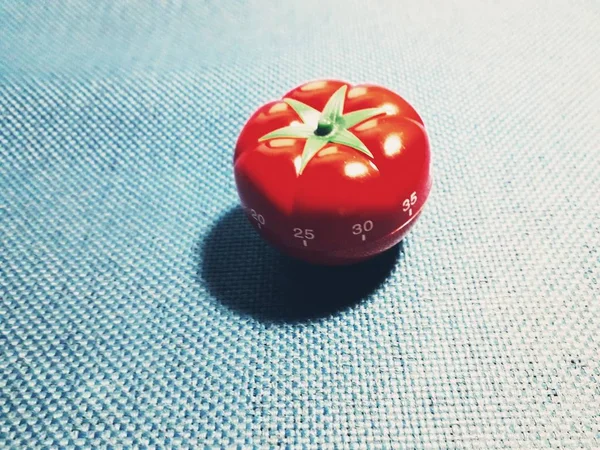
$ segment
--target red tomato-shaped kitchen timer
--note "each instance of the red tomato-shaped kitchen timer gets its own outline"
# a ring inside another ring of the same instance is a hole
[[[429,141],[421,118],[412,106],[397,94],[383,87],[369,84],[351,85],[339,80],[320,80],[303,84],[284,95],[282,99],[266,103],[251,116],[239,135],[234,154],[234,175],[241,203],[251,223],[265,240],[288,255],[312,263],[331,265],[351,264],[374,256],[392,247],[401,241],[420,215],[431,188]]]

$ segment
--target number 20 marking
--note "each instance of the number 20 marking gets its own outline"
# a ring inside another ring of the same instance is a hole
[[[417,201],[417,197],[416,192],[413,192],[410,197],[410,198],[405,199],[403,202],[403,210],[404,212],[408,211],[409,212],[409,216],[412,216],[413,212],[412,211],[412,207]]]
[[[267,224],[263,215],[256,212],[256,210],[252,209],[251,210],[251,214],[253,218],[253,219],[257,221],[258,228],[261,229],[263,225]]]

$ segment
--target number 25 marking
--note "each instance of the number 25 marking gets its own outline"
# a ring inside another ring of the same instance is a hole
[[[303,246],[307,247],[308,245],[307,240],[311,240],[315,239],[315,235],[313,230],[312,229],[308,229],[294,228],[294,237],[303,240]]]
[[[404,200],[402,206],[403,204],[403,210],[404,212],[408,211],[409,212],[409,216],[412,216],[413,212],[412,211],[412,207],[417,201],[417,197],[416,192],[413,192],[410,197]]]

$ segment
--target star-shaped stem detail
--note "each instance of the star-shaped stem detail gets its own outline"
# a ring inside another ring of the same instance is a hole
[[[368,108],[343,114],[347,86],[343,85],[328,100],[322,112],[321,112],[302,102],[289,98],[282,100],[293,108],[303,123],[292,124],[273,131],[261,137],[258,141],[263,141],[278,138],[302,138],[306,139],[298,171],[298,176],[302,173],[309,161],[328,143],[336,143],[350,147],[372,158],[373,155],[360,139],[347,129],[385,112],[382,108]]]

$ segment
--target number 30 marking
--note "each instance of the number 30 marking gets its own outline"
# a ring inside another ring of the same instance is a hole
[[[366,239],[366,234],[363,234],[369,232],[373,229],[374,223],[370,220],[366,220],[365,222],[361,224],[361,223],[354,224],[352,227],[353,233],[355,235],[362,235],[361,238],[364,242]]]
[[[417,201],[417,197],[416,192],[413,192],[410,197],[410,198],[405,199],[403,202],[403,210],[404,212],[408,211],[409,212],[409,216],[412,216],[412,207]]]
[[[352,230],[353,228],[353,234],[358,235],[364,232],[368,232],[372,230],[373,228],[373,222],[370,220],[366,220],[363,224],[359,223],[353,225]]]

